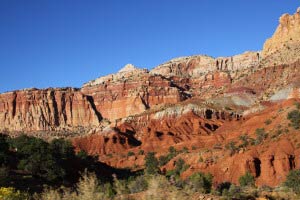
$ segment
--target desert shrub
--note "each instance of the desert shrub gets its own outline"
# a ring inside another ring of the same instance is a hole
[[[204,163],[204,160],[202,156],[200,156],[198,162],[202,163],[203,161]]]
[[[286,178],[286,180],[284,184],[286,186],[289,188],[293,189],[294,192],[298,194],[300,194],[300,170],[294,170],[290,171]]]
[[[231,156],[235,154],[238,150],[239,149],[235,146],[236,144],[236,142],[232,141],[229,142],[229,143],[225,145],[225,147],[228,151],[229,150]]]
[[[268,134],[266,133],[264,128],[258,128],[258,130],[257,128],[255,132],[256,136],[255,145],[258,145],[262,143],[264,139],[265,140],[268,136]]]
[[[159,166],[163,166],[167,164],[169,162],[169,158],[166,156],[163,155],[159,157]]]
[[[179,158],[176,162],[175,168],[174,171],[175,169],[175,174],[177,175],[181,175],[180,174],[188,169],[189,165],[185,164],[185,161],[183,159]]]
[[[219,184],[218,184],[216,188],[216,192],[217,191],[219,195],[222,195],[224,190],[225,192],[224,193],[228,192],[229,188],[230,188],[231,184],[230,182],[223,182]]]
[[[175,168],[172,170],[167,171],[166,176],[169,177],[175,176],[175,178],[178,178],[181,174],[183,172],[187,170],[189,166],[190,165],[185,164],[185,161],[181,158],[180,158],[176,161]]]
[[[127,180],[122,180],[118,179],[115,177],[114,176],[114,181],[113,186],[116,193],[118,195],[122,197],[123,195],[131,193],[130,192],[128,187],[128,183]]]
[[[105,194],[99,191],[99,184],[96,175],[93,173],[88,174],[90,173],[85,172],[77,185],[77,195],[78,199],[103,199],[105,196]]]
[[[110,153],[106,155],[108,156],[106,157],[112,158],[114,156]]]
[[[169,155],[173,157],[175,157],[177,154],[177,150],[172,146],[170,146],[168,150],[169,151]]]
[[[157,176],[151,176],[148,182],[148,189],[145,193],[145,199],[148,200],[155,200],[176,199],[184,200],[191,199],[181,190],[179,190],[167,180],[165,176],[155,175]]]
[[[115,195],[115,191],[112,184],[108,182],[109,183],[107,183],[100,185],[100,191],[104,193],[106,195],[103,195],[109,199],[113,198]]]
[[[136,155],[135,154],[135,153],[131,151],[130,150],[127,154],[128,157]]]
[[[148,183],[145,177],[146,176],[139,176],[137,177],[132,181],[128,184],[128,187],[131,193],[136,193],[141,192],[146,190],[148,186]]]
[[[184,148],[181,150],[181,153],[188,153],[189,151],[190,150],[186,147],[182,147]]]
[[[273,122],[272,121],[271,119],[267,119],[264,123],[267,125],[269,125]]]
[[[252,176],[250,172],[247,171],[243,176],[239,177],[239,182],[240,186],[244,187],[247,186],[254,186],[255,184],[255,180],[254,176]]]
[[[145,170],[146,174],[157,174],[159,171],[158,165],[159,163],[156,157],[155,158],[155,153],[153,152],[148,152],[145,158]]]
[[[189,177],[188,182],[188,184],[193,191],[199,191],[205,193],[209,193],[211,191],[213,176],[210,174],[206,174],[199,172],[197,173],[195,173]]]
[[[239,138],[241,140],[241,144],[240,147],[243,148],[247,147],[248,146],[250,142],[249,141],[250,139],[248,135],[244,134],[242,135],[240,135]]]
[[[159,166],[163,166],[165,165],[178,154],[177,150],[172,146],[168,148],[169,153],[167,155],[163,155],[159,157]],[[188,153],[188,149],[183,148],[182,152],[187,151]]]
[[[168,189],[169,185],[169,183],[167,179],[163,176],[162,176],[157,175],[150,178],[149,181],[148,189],[146,193],[146,198],[147,200],[154,199],[166,199],[166,190]],[[162,191],[163,187],[165,191],[162,192]]]
[[[98,200],[103,199],[108,199],[109,194],[104,193],[101,189],[99,185],[99,183],[95,174],[91,173],[87,173],[87,171],[85,171],[79,181],[76,185],[76,191],[72,191],[68,189],[63,187],[59,189],[55,190],[56,189],[47,188],[39,195],[35,198],[37,199],[46,200],[72,200],[93,199]]]
[[[299,102],[295,102],[294,104],[299,111],[300,108],[300,103]]]
[[[294,129],[299,129],[300,127],[300,111],[298,110],[294,110],[290,112],[289,111],[287,118],[289,121],[290,119],[291,125]]]
[[[242,192],[241,188],[233,184],[231,184],[228,190],[226,189],[223,190],[222,195],[222,196],[226,197],[226,200],[229,199],[227,200],[238,199],[243,199],[242,196]]]
[[[138,155],[144,155],[144,150],[139,150]]]
[[[3,200],[25,200],[29,199],[29,195],[25,193],[19,191],[11,187],[1,187],[0,190],[0,199]]]

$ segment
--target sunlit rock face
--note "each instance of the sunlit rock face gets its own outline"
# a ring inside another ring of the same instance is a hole
[[[276,30],[272,37],[265,42],[263,49],[263,56],[267,56],[281,49],[282,48],[287,47],[290,45],[292,46],[300,42],[300,8],[298,8],[296,13],[292,15],[286,14],[282,15],[279,20],[279,25]]]
[[[41,90],[33,89],[23,90],[5,93],[0,95],[0,112],[1,130],[12,131],[29,131],[48,130],[73,129],[76,127],[90,127],[97,126],[101,118],[100,114],[94,109],[94,107],[87,97],[78,90],[70,88],[58,89],[49,88]]]

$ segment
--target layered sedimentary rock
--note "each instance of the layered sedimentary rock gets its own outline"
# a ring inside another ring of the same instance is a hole
[[[222,57],[214,58],[207,56],[201,55],[185,57],[176,58],[169,61],[156,67],[149,72],[152,74],[159,74],[163,75],[167,77],[173,76],[186,77],[200,77],[205,74],[209,72],[221,71],[225,71],[232,72],[237,70],[241,70],[257,66],[261,59],[260,52],[246,52],[242,54],[229,57]]]
[[[242,115],[235,113],[220,109],[209,108],[203,104],[198,105],[191,103],[188,104],[176,105],[158,109],[154,111],[135,116],[128,117],[121,120],[117,120],[111,127],[98,133],[87,136],[74,139],[74,145],[79,149],[83,149],[92,154],[97,154],[102,155],[126,151],[137,146],[146,152],[151,151],[156,151],[168,148],[169,146],[188,141],[197,143],[200,139],[199,137],[210,135],[226,122],[233,120],[240,120]]]
[[[99,84],[85,84],[81,90],[84,94],[91,96],[94,100],[96,107],[103,117],[110,120],[114,120],[141,113],[155,105],[164,104],[177,103],[186,99],[187,97],[183,89],[171,83],[171,80],[159,75],[151,75],[146,71],[141,71],[130,68],[130,71],[126,70],[113,75],[114,79],[100,79],[103,81]],[[93,83],[99,82],[99,80],[93,81]]]
[[[204,162],[196,162],[199,160],[199,156],[191,156],[191,158],[186,158],[187,163],[193,165],[190,169],[183,173],[182,177],[186,177],[198,171],[203,171],[212,173],[214,176],[215,185],[225,181],[238,184],[239,177],[243,175],[247,172],[250,172],[256,180],[256,184],[262,186],[260,185],[276,186],[285,181],[285,177],[289,172],[291,170],[300,168],[300,164],[299,160],[300,156],[300,151],[293,147],[293,145],[287,140],[284,139],[271,145],[268,149],[258,147],[244,153],[237,154],[231,157],[226,155],[224,159],[221,154],[215,155],[211,157],[209,156],[203,156]],[[167,168],[172,169],[172,161]]]
[[[79,150],[83,150],[89,154],[94,155],[102,155],[106,154],[119,153],[121,152],[140,145],[140,141],[136,140],[132,134],[131,132],[123,132],[121,131],[117,128],[106,128],[108,129],[102,131],[101,133],[93,134],[88,136],[84,136],[76,138],[73,140],[73,144],[76,148],[79,152]]]
[[[140,69],[131,64],[127,64],[117,73],[116,74],[112,74],[97,78],[98,79],[92,80],[84,84],[83,87],[93,86],[102,84],[106,84],[110,82],[114,82],[122,79],[124,80],[129,78],[133,76],[138,76],[141,74],[148,73],[148,70],[146,69]]]
[[[265,100],[280,100],[292,98],[296,98],[298,96],[297,92],[299,87],[300,75],[299,71],[300,67],[300,60],[297,60],[296,62],[288,64],[284,64],[275,66],[271,66],[256,70],[239,80],[232,84],[230,88],[241,87],[246,87],[251,90],[259,97]]]
[[[0,112],[1,130],[12,131],[27,131],[50,130],[58,130],[67,129],[71,130],[77,127],[90,127],[97,126],[101,118],[100,114],[95,109],[92,101],[86,96],[76,89],[69,88],[61,89],[56,89],[50,88],[42,90],[34,89],[23,90],[5,93],[0,95]]]
[[[276,30],[273,36],[265,42],[263,49],[263,55],[266,56],[271,54],[277,51],[286,46],[292,45],[296,43],[296,44],[300,42],[300,8],[298,8],[296,13],[293,15],[285,14],[280,17],[279,21],[279,25]]]

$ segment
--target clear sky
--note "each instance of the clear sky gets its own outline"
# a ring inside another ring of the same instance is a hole
[[[175,57],[199,54],[205,54],[213,56],[228,56],[241,53],[247,50],[260,50],[265,40],[273,34],[278,23],[278,18],[284,13],[294,13],[300,5],[299,0],[175,0],[0,0],[0,92],[31,87],[43,88],[50,87],[62,87],[67,86],[80,87],[83,83],[103,75],[116,72],[126,64],[131,63],[137,66],[150,69],[159,64]]]

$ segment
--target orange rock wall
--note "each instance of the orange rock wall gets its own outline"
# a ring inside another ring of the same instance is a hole
[[[38,90],[34,89],[5,93],[0,95],[0,112],[1,130],[14,131],[33,131],[44,130],[71,129],[78,126],[86,127],[97,126],[102,117],[93,109],[93,106],[86,96],[79,91],[69,88],[65,89],[52,89]]]

